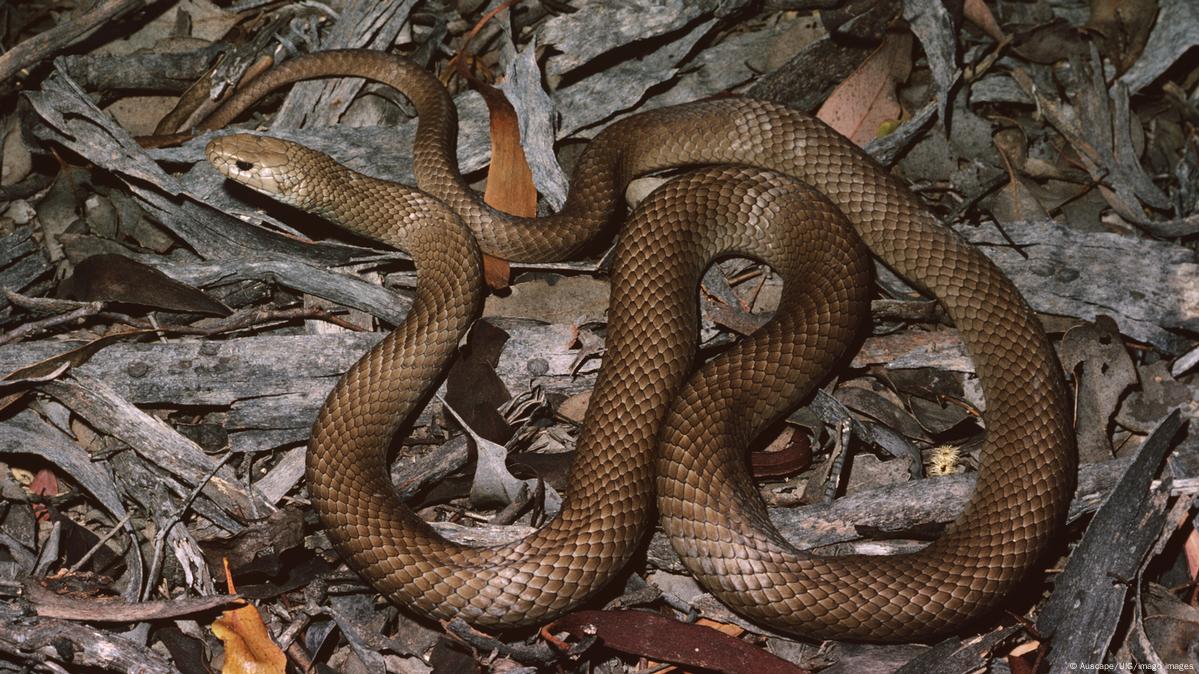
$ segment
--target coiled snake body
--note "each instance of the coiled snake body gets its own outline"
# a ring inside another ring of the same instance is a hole
[[[337,75],[364,77],[391,85],[410,98],[420,114],[413,164],[421,192],[358,174],[296,144],[253,136],[225,136],[209,143],[207,156],[228,177],[411,253],[420,279],[417,298],[405,322],[352,368],[331,393],[316,422],[308,452],[308,488],[329,535],[347,562],[392,599],[437,619],[459,616],[487,628],[542,623],[577,605],[618,573],[644,538],[655,493],[661,520],[681,558],[701,583],[734,609],[775,627],[818,637],[904,640],[949,631],[991,607],[1033,566],[1065,516],[1076,465],[1064,383],[1043,330],[1012,284],[979,252],[933,219],[903,186],[848,142],[809,116],[770,103],[728,97],[635,114],[608,127],[591,142],[576,166],[567,203],[558,215],[533,220],[508,217],[484,206],[455,169],[456,116],[448,94],[434,78],[406,61],[377,52],[342,51],[293,59],[253,82],[208,120],[208,128],[223,126],[270,89],[298,80]],[[614,273],[607,356],[589,407],[561,514],[528,538],[498,547],[470,548],[444,540],[397,499],[387,476],[387,449],[395,432],[427,395],[480,304],[478,250],[517,261],[566,257],[618,217],[624,186],[635,175],[672,166],[735,163],[670,182],[637,210],[624,236]],[[805,395],[843,351],[868,304],[868,272],[849,226],[876,257],[941,301],[968,346],[987,399],[987,436],[976,490],[966,509],[938,540],[918,553],[890,557],[818,557],[796,551],[772,528],[744,466],[742,451],[758,430]],[[763,258],[785,277],[787,290],[775,322],[704,368],[678,397],[694,359],[696,311],[693,289],[710,258],[727,253]],[[824,251],[809,260],[802,247]]]

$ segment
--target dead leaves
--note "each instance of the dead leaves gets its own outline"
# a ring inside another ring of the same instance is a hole
[[[286,657],[272,639],[256,607],[248,604],[225,612],[211,625],[212,632],[224,643],[225,650],[222,674],[284,674],[287,662]],[[235,591],[232,573],[226,563],[225,568],[227,585],[231,593]]]
[[[531,171],[521,144],[520,126],[515,110],[502,91],[476,77],[470,70],[466,51],[475,34],[495,16],[512,4],[515,0],[506,0],[482,17],[465,39],[462,49],[453,61],[457,73],[482,95],[487,105],[490,117],[491,158],[484,196],[485,203],[507,214],[522,217],[536,216],[537,192]],[[506,261],[485,254],[484,261],[484,278],[489,287],[499,289],[507,287],[510,270]]]
[[[817,117],[860,147],[891,130],[902,116],[902,110],[896,95],[897,84],[904,82],[911,70],[910,54],[912,42],[910,33],[891,34],[828,98],[817,112]]]
[[[1111,458],[1113,454],[1108,425],[1113,418],[1126,389],[1137,382],[1135,366],[1124,346],[1115,323],[1110,317],[1100,315],[1093,324],[1086,324],[1068,330],[1062,339],[1060,356],[1064,367],[1074,373],[1077,387],[1078,447],[1081,460],[1085,462],[1103,461]]]
[[[584,611],[573,612],[558,620],[544,631],[551,632],[566,631],[581,639],[595,639],[610,648],[627,653],[701,669],[727,673],[752,672],[763,674],[802,674],[807,671],[739,639],[721,628],[731,628],[736,635],[742,631],[738,628],[709,621],[702,624],[685,624],[653,613],[641,611]],[[677,671],[673,666],[654,670],[666,672]]]
[[[73,274],[59,285],[59,297],[81,301],[99,301],[124,303],[182,312],[192,312],[226,317],[233,312],[226,306],[193,287],[176,281],[158,270],[121,255],[102,254],[88,257],[77,264]]]
[[[1118,73],[1123,73],[1138,60],[1153,28],[1158,12],[1158,0],[1092,0],[1090,17],[1085,28],[1100,36],[1103,53],[1114,62]]]

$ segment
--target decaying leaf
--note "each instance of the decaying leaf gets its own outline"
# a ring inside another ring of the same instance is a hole
[[[1136,383],[1136,370],[1122,343],[1117,325],[1109,316],[1098,316],[1094,323],[1074,328],[1067,332],[1063,338],[1061,358],[1064,366],[1075,373],[1079,383],[1078,402],[1078,443],[1080,455],[1084,461],[1102,461],[1112,457],[1112,449],[1107,430],[1108,423],[1113,417],[1125,389]]]
[[[910,34],[889,34],[882,44],[840,85],[832,93],[817,112],[816,116],[837,131],[861,146],[877,137],[883,124],[902,117],[902,108],[896,96],[896,85],[907,78],[911,68],[910,54],[912,41]]]
[[[174,280],[158,270],[121,255],[103,254],[89,257],[76,265],[73,275],[59,285],[60,297],[83,301],[101,301],[125,303],[175,311],[227,316],[233,312],[227,307],[195,288]]]
[[[1091,0],[1091,16],[1086,27],[1100,36],[1104,46],[1104,53],[1116,63],[1118,73],[1123,73],[1137,61],[1148,39],[1158,13],[1158,0]]]
[[[271,637],[256,607],[248,605],[225,611],[211,626],[211,630],[225,645],[224,662],[222,669],[223,674],[282,674],[286,668],[286,657]],[[229,593],[236,592],[231,572],[226,564],[226,579]]]
[[[800,674],[806,671],[733,636],[707,626],[689,625],[646,611],[584,611],[573,612],[553,623],[547,630],[569,632],[579,637],[595,636],[606,646],[623,652],[674,663],[722,672],[754,672],[764,674]]]
[[[1007,37],[988,7],[984,0],[966,0],[963,4],[963,15],[986,33],[990,37],[998,42],[1003,42]]]
[[[457,71],[486,101],[490,117],[491,158],[484,198],[485,203],[505,213],[522,217],[536,216],[537,193],[532,174],[521,145],[519,125],[515,110],[502,91],[474,76],[461,52],[456,60]],[[487,255],[484,260],[484,277],[490,288],[505,288],[508,284],[509,269],[506,261]],[[502,10],[512,4],[514,0],[506,0],[480,19],[463,45],[463,51],[467,48],[472,36],[476,33]]]

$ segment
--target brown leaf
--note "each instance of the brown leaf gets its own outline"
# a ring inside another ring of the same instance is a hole
[[[597,636],[607,647],[636,655],[701,668],[730,673],[753,672],[760,674],[800,674],[808,671],[746,642],[706,626],[682,623],[654,613],[640,611],[603,611],[586,610],[571,612],[551,625],[549,632],[565,631],[578,636]]]
[[[965,0],[963,7],[963,16],[982,30],[990,37],[998,42],[1002,42],[1007,37],[989,9],[984,0]]]
[[[896,83],[905,81],[911,69],[911,33],[893,33],[843,82],[830,95],[817,112],[817,117],[859,146],[863,146],[878,136],[879,129],[886,123],[898,119],[902,114],[902,108],[896,96]]]
[[[483,270],[483,277],[488,287],[495,289],[501,289],[505,288],[509,285],[508,281],[510,277],[510,266],[507,260],[484,254],[482,258]]]
[[[1085,39],[1078,29],[1064,19],[1055,19],[1047,23],[1025,31],[1018,32],[1013,43],[1013,51],[1021,57],[1034,63],[1049,65],[1067,59],[1072,55],[1085,54],[1087,50]]]
[[[736,638],[742,636],[747,631],[743,628],[733,624],[721,622],[707,618],[698,618],[693,625],[700,626],[715,630],[723,634]],[[672,672],[682,672],[687,673],[692,670],[675,666],[668,666],[660,670],[656,669],[663,664],[653,660],[647,660],[647,668],[651,670],[656,670],[658,674],[668,674]]]
[[[198,289],[175,280],[155,269],[130,258],[115,254],[101,254],[88,257],[76,265],[73,275],[60,284],[58,291],[59,297],[83,301],[120,302],[174,311],[226,316],[232,313],[230,309]]]
[[[556,410],[556,414],[563,419],[578,424],[582,423],[591,398],[592,392],[590,389],[570,396],[561,403]]]
[[[1137,61],[1147,41],[1156,19],[1158,11],[1158,0],[1091,0],[1091,15],[1086,27],[1100,36],[1104,54],[1109,57],[1116,66],[1118,73],[1123,73]]]
[[[811,439],[807,431],[796,429],[788,429],[764,451],[755,451],[750,454],[750,468],[754,478],[780,477],[796,474],[811,467],[813,459]]]
[[[239,608],[226,611],[211,625],[212,632],[225,644],[225,656],[221,674],[283,674],[286,669],[286,656],[272,639],[256,608],[249,603]],[[226,562],[226,575],[229,593],[235,593],[233,578]]]
[[[1035,194],[1021,177],[1020,173],[1027,158],[1027,149],[1025,140],[1019,129],[1003,129],[994,135],[993,141],[1009,175],[1009,182],[996,197],[991,208],[992,214],[999,222],[1004,223],[1020,220],[1049,219],[1048,211],[1038,200]]]
[[[518,120],[515,110],[501,91],[473,76],[467,66],[467,51],[470,41],[485,24],[513,2],[510,0],[501,4],[481,18],[466,37],[461,50],[454,60],[458,74],[483,96],[490,113],[491,157],[484,197],[485,203],[507,214],[523,217],[536,216],[537,192],[521,143]],[[487,255],[484,259],[484,278],[489,287],[498,289],[507,287],[510,271],[507,261]]]
[[[506,213],[523,217],[532,217],[536,215],[537,194],[520,140],[518,121],[515,111],[501,91],[479,81],[475,86],[483,95],[489,109],[492,152],[484,200],[488,204]]]

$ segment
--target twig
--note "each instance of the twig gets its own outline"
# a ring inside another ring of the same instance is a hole
[[[359,331],[363,329],[338,317],[321,307],[301,307],[289,309],[252,309],[237,312],[230,316],[215,320],[205,327],[180,324],[160,324],[156,321],[140,319],[123,313],[104,311],[105,302],[89,302],[85,303],[57,300],[50,304],[44,303],[41,298],[27,297],[5,289],[5,294],[13,304],[27,309],[38,310],[54,309],[63,310],[68,306],[77,306],[72,310],[53,316],[23,324],[0,336],[0,346],[19,341],[40,332],[84,318],[93,317],[127,325],[142,330],[151,330],[160,333],[187,335],[212,336],[274,322],[283,322],[295,320],[322,320],[350,330]]]
[[[97,541],[95,545],[76,562],[69,570],[72,573],[78,572],[87,561],[108,541],[130,521],[132,513],[128,513],[102,537]]]
[[[557,655],[543,642],[530,645],[521,643],[509,644],[471,627],[466,621],[458,616],[442,624],[447,633],[479,652],[496,652],[522,663],[546,666],[558,661]]]
[[[151,568],[144,587],[141,599],[144,601],[148,599],[149,595],[157,581],[161,568],[166,539],[173,527],[180,523],[194,501],[209,482],[234,453],[230,452],[220,458],[206,476],[195,485],[193,489],[180,505],[175,514],[162,527],[155,538],[155,545]]]
[[[22,590],[37,615],[44,618],[55,618],[93,622],[126,623],[175,618],[200,614],[232,605],[244,605],[244,600],[239,595],[221,595],[202,597],[178,597],[165,600],[148,601],[129,604],[116,597],[83,597],[61,594],[42,586],[36,578],[26,578],[22,584]]]
[[[25,323],[0,336],[0,346],[15,342],[32,335],[49,329],[100,313],[104,306],[103,302],[90,302],[71,311],[42,319]],[[12,297],[17,294],[6,290],[5,293],[14,304],[18,304]]]

